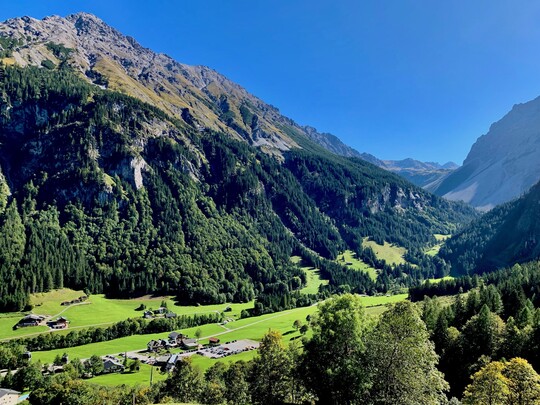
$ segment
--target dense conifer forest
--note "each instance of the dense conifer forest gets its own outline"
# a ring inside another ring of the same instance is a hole
[[[536,184],[522,197],[496,207],[471,224],[446,242],[439,252],[440,256],[452,265],[453,273],[459,275],[489,272],[501,268],[517,263],[521,263],[540,258],[540,241],[538,237],[540,233],[540,225],[538,205],[540,198],[540,184]]]

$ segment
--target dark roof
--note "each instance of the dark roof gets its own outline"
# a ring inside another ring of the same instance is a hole
[[[103,364],[105,369],[108,369],[116,366],[117,367],[124,367],[123,364],[115,360],[107,359],[103,361]]]
[[[39,315],[30,314],[21,319],[24,320],[35,320],[40,321],[44,319],[44,317]]]
[[[177,332],[172,332],[169,334],[169,338],[171,339],[175,339],[181,334]]]

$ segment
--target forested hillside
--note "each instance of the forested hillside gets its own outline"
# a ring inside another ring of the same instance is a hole
[[[210,130],[198,131],[187,117],[175,119],[158,109],[133,98],[84,82],[67,64],[56,68],[2,67],[1,139],[0,160],[2,169],[0,207],[1,246],[1,309],[22,309],[27,303],[27,294],[64,285],[119,296],[148,293],[175,293],[180,301],[201,302],[247,301],[265,291],[282,295],[302,287],[306,275],[288,261],[292,254],[309,255],[314,253],[331,260],[346,247],[358,249],[363,235],[394,242],[413,248],[431,242],[433,232],[448,233],[475,216],[471,208],[441,200],[363,161],[338,157],[313,144],[312,152],[292,151],[284,155],[284,163],[257,148]],[[356,292],[366,292],[378,287],[367,279],[327,265],[325,273],[335,287],[346,283]]]
[[[540,212],[537,207],[540,202],[540,184],[536,184],[528,193],[516,200],[500,205],[478,219],[446,242],[439,252],[440,256],[451,263],[453,274],[470,274],[487,272],[517,263],[523,263],[540,257],[540,242],[537,237],[540,233]]]

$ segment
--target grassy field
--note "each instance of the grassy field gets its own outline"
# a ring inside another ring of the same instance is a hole
[[[314,313],[317,309],[313,307],[300,308],[273,314],[269,314],[258,317],[248,318],[233,322],[227,325],[231,331],[227,332],[222,326],[216,333],[224,342],[238,339],[250,339],[259,341],[269,329],[278,330],[282,333],[284,343],[288,345],[290,341],[301,338],[301,334],[293,328],[292,324],[297,319],[305,322],[306,316]],[[105,385],[114,385],[125,384],[129,385],[148,384],[150,376],[149,366],[144,366],[139,373],[115,374],[95,377],[90,381]],[[371,316],[378,316],[387,309],[385,305],[405,300],[408,294],[401,294],[392,296],[362,297],[363,304],[366,308],[366,313]],[[256,355],[256,351],[249,351],[219,359],[212,359],[197,354],[191,357],[193,364],[204,372],[218,361],[229,363],[241,360],[249,361]],[[145,335],[146,339],[132,339],[136,337],[118,339],[114,346],[118,348],[122,346],[132,345],[132,349],[125,349],[128,351],[139,348],[138,344],[157,337],[166,337],[167,332],[155,335]],[[116,353],[115,349],[107,352],[107,342],[83,346],[92,348],[84,349],[85,353],[95,350],[100,350],[102,354]],[[64,350],[54,351],[34,354],[33,358],[42,360],[51,359],[57,354],[62,354]],[[214,325],[201,326],[204,336],[208,338],[211,334]],[[166,378],[166,374],[161,374],[156,368],[154,372],[154,382],[157,374],[161,380]],[[77,350],[65,349],[71,355],[75,352],[83,353]],[[184,331],[189,334],[193,334],[195,327]],[[208,339],[201,339],[201,343],[206,343]],[[80,359],[89,355],[79,355]],[[309,329],[307,336],[312,333]],[[225,334],[218,335],[220,332]]]
[[[190,336],[194,336],[196,329],[201,328],[202,336],[201,343],[207,343],[209,337],[217,336],[223,341],[229,341],[238,339],[250,339],[259,341],[269,329],[278,330],[283,334],[284,341],[288,341],[297,336],[297,332],[293,329],[292,324],[297,319],[305,323],[306,316],[318,311],[316,306],[298,308],[286,311],[233,321],[223,326],[212,324],[182,330],[182,332]],[[153,339],[165,338],[169,333],[162,333],[143,335],[136,335],[105,342],[93,343],[87,345],[64,349],[59,349],[33,353],[33,360],[45,363],[51,363],[57,355],[67,354],[72,358],[87,358],[94,354],[98,355],[115,354],[145,349],[147,342]],[[362,297],[362,301],[368,314],[377,316],[385,310],[384,304],[398,302],[406,299],[406,293],[392,296]]]
[[[166,373],[161,373],[157,367],[152,372],[152,367],[142,363],[139,372],[128,372],[120,374],[116,373],[106,374],[95,377],[89,380],[90,382],[101,385],[108,386],[117,386],[123,384],[132,386],[141,385],[149,385],[151,376],[153,382],[161,381],[166,379],[167,375]]]
[[[431,283],[438,283],[443,280],[451,280],[455,278],[451,276],[447,276],[440,278],[435,278],[429,279],[427,280]]]
[[[144,297],[133,299],[108,299],[103,295],[91,295],[85,303],[67,306],[59,305],[64,301],[69,301],[85,294],[81,291],[76,291],[68,289],[63,289],[44,293],[32,295],[31,302],[34,306],[33,313],[42,315],[55,316],[65,316],[70,322],[69,329],[96,326],[105,326],[129,318],[141,317],[144,312],[135,310],[143,303],[148,309],[158,309],[164,300],[169,310],[179,314],[189,315],[224,311],[225,307],[230,307],[232,311],[227,313],[228,317],[239,317],[240,312],[244,309],[253,308],[254,303],[206,305],[202,306],[177,306],[171,297]],[[19,313],[11,313],[7,314],[0,314],[0,339],[12,338],[49,331],[46,326],[22,328],[13,332],[12,327],[25,314]],[[60,333],[65,331],[55,332]]]
[[[438,243],[434,246],[426,250],[426,254],[432,256],[434,256],[438,254],[440,249],[443,244],[445,240],[451,237],[451,235],[435,234],[434,235],[434,236]]]
[[[369,240],[369,238],[364,238],[362,243],[364,247],[370,247],[374,252],[377,258],[384,260],[389,264],[404,264],[405,262],[403,257],[406,252],[405,248],[400,247],[390,244],[385,241],[383,246],[379,244],[374,241]]]
[[[336,260],[339,263],[345,265],[350,269],[355,270],[366,272],[372,278],[370,279],[376,280],[377,276],[377,271],[373,268],[368,265],[361,260],[357,258],[355,253],[350,250],[346,250],[346,251],[339,255]]]
[[[306,274],[307,280],[306,286],[300,290],[301,293],[306,294],[314,294],[318,293],[320,285],[328,285],[329,281],[321,278],[319,269],[314,268],[310,266],[304,266],[301,256],[294,256],[290,258],[292,262],[299,265]]]

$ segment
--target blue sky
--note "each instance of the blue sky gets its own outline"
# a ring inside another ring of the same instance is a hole
[[[413,158],[443,162],[451,160],[461,163],[477,137],[487,132],[491,123],[501,118],[515,104],[540,96],[540,1],[491,1],[333,0],[283,0],[261,1],[233,0],[151,1],[77,1],[0,0],[0,20],[25,14],[38,18],[51,14],[64,15],[79,11],[91,12],[126,34],[135,37],[142,45],[167,54],[184,63],[207,65],[224,74],[301,124],[316,126],[320,131],[331,132],[353,147],[385,159]]]

